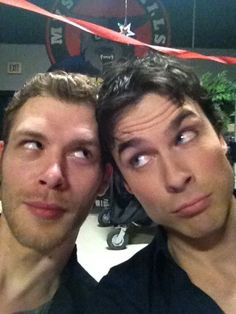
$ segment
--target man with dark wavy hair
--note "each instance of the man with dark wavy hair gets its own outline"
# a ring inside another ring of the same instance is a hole
[[[0,250],[1,254],[0,273],[0,313],[82,313],[90,293],[95,285],[95,281],[77,262],[75,243],[80,227],[84,221],[97,195],[105,190],[106,182],[106,174],[105,165],[102,159],[97,131],[97,124],[95,118],[95,106],[97,95],[97,85],[95,80],[83,75],[60,72],[38,74],[26,83],[22,89],[15,93],[12,100],[6,109],[2,133],[3,141],[0,147],[2,213],[0,219]]]
[[[226,155],[227,146],[222,134],[222,121],[211,100],[194,73],[182,64],[171,58],[155,54],[114,67],[105,75],[103,86],[100,92],[97,113],[100,136],[104,151],[124,178],[127,190],[137,198],[153,221],[158,224],[156,237],[149,245],[126,262],[110,270],[109,274],[101,281],[93,298],[89,313],[169,313],[236,313],[236,247],[235,243],[236,233],[236,203],[233,195],[234,183],[233,171]]]

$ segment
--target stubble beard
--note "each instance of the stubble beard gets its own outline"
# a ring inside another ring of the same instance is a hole
[[[64,230],[61,222],[61,225],[59,221],[55,223],[48,222],[42,222],[42,225],[38,224],[38,227],[29,226],[27,222],[22,220],[20,216],[20,207],[15,206],[11,206],[3,198],[2,203],[2,213],[3,217],[7,224],[9,230],[12,235],[18,243],[22,246],[33,250],[43,255],[47,254],[56,248],[61,246],[66,240],[72,238],[72,235],[77,234],[82,223],[80,216],[69,224],[64,225]]]

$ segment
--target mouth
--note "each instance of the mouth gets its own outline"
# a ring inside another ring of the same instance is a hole
[[[32,215],[38,218],[46,220],[56,220],[60,218],[64,215],[65,211],[65,209],[59,205],[53,203],[37,202],[26,202],[23,204],[25,204]]]
[[[182,205],[176,210],[173,213],[180,217],[186,218],[190,218],[195,216],[198,215],[206,210],[209,206],[211,201],[210,200],[210,194],[206,195],[192,199],[191,201],[187,202]]]

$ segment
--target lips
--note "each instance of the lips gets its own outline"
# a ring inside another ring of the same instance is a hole
[[[207,209],[209,207],[210,203],[210,195],[205,195],[193,199],[181,205],[174,213],[175,214],[180,217],[186,218],[190,218],[195,216],[201,213]]]
[[[59,205],[53,203],[37,202],[25,202],[25,204],[31,213],[35,216],[42,219],[48,220],[52,220],[59,219],[65,213],[65,209]]]

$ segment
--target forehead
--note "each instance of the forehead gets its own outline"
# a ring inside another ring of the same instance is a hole
[[[155,128],[155,130],[159,129],[160,131],[166,129],[171,122],[173,120],[179,115],[183,116],[183,111],[186,117],[190,115],[185,113],[189,112],[191,116],[205,117],[199,105],[190,100],[186,100],[183,105],[179,105],[174,102],[166,97],[157,94],[151,93],[146,95],[134,106],[130,108],[121,115],[117,121],[114,131],[114,136],[115,140],[124,140],[132,136],[137,133],[149,131]]]
[[[15,118],[10,135],[10,136],[28,129],[33,131],[42,132],[48,135],[55,134],[62,136],[76,133],[77,132],[93,135],[93,136],[97,134],[97,126],[95,118],[94,108],[93,107],[82,102],[77,104],[60,100],[49,96],[38,96],[29,99],[20,109]]]

